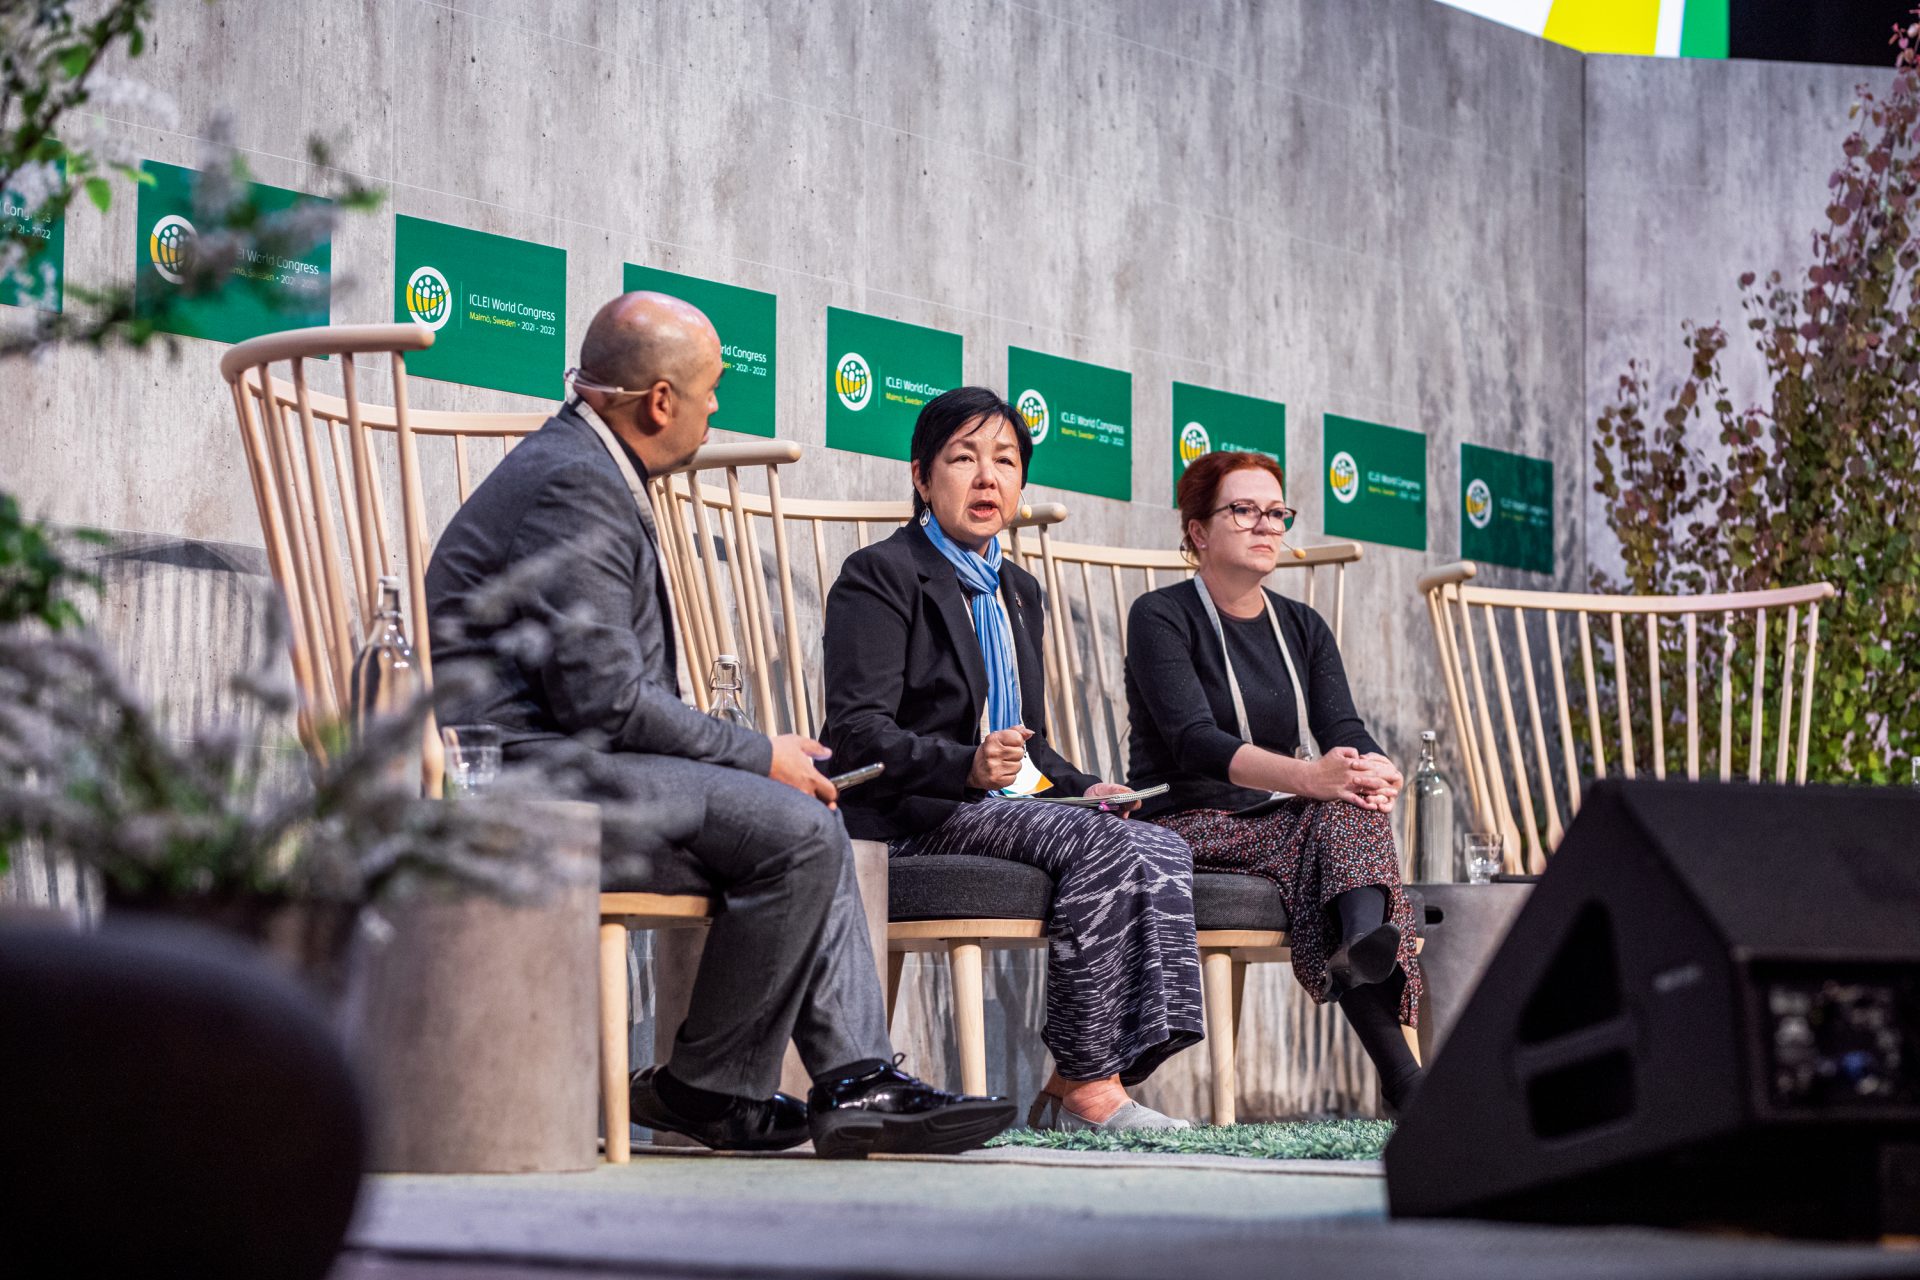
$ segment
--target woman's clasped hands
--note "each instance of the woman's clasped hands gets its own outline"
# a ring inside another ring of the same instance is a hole
[[[1365,809],[1389,813],[1404,783],[1402,775],[1390,759],[1379,753],[1361,754],[1351,747],[1334,747],[1318,759],[1307,764],[1308,780],[1300,794],[1319,800],[1343,800]]]

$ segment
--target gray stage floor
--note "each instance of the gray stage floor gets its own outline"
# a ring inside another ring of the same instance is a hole
[[[864,1276],[1129,1278],[1258,1275],[1405,1277],[1409,1280],[1536,1276],[1578,1280],[1590,1278],[1920,1276],[1920,1249],[1831,1246],[1647,1231],[1522,1228],[1472,1223],[1387,1222],[1379,1165],[992,1152],[945,1160],[895,1159],[830,1164],[806,1156],[736,1157],[660,1152],[584,1174],[495,1177],[386,1177],[373,1179],[335,1280],[556,1280],[560,1277]]]

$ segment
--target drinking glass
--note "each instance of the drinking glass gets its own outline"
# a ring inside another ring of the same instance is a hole
[[[441,734],[444,747],[445,774],[451,795],[468,796],[484,792],[497,778],[501,761],[499,730],[487,725],[457,725],[443,728]]]
[[[1500,872],[1502,868],[1501,856],[1503,840],[1500,833],[1470,832],[1464,836],[1469,882],[1476,885],[1490,884],[1492,876]]]

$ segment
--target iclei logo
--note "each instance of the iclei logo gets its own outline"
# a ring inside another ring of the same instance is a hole
[[[1179,453],[1183,467],[1189,466],[1210,451],[1210,438],[1203,425],[1196,421],[1185,425],[1181,432],[1179,444]]]
[[[1490,488],[1483,479],[1475,478],[1469,484],[1466,491],[1465,506],[1467,517],[1475,528],[1485,529],[1490,522],[1492,514],[1492,497]]]
[[[842,356],[835,366],[834,379],[835,390],[842,404],[850,411],[860,411],[870,402],[872,390],[872,378],[869,366],[861,355],[851,352]]]
[[[1037,446],[1046,439],[1050,426],[1050,411],[1044,396],[1037,390],[1029,388],[1021,392],[1014,403],[1027,427],[1033,444]]]
[[[446,325],[451,313],[451,290],[445,277],[436,269],[430,266],[420,266],[409,277],[406,290],[406,307],[411,318],[434,332]]]
[[[1329,484],[1335,498],[1342,503],[1351,503],[1358,494],[1358,469],[1356,461],[1350,453],[1344,450],[1336,453],[1329,467]]]
[[[157,272],[170,283],[180,284],[190,266],[194,240],[196,236],[195,229],[186,218],[176,215],[166,215],[156,221],[150,233],[150,259]]]

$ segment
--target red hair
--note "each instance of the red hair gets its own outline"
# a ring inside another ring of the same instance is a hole
[[[1227,476],[1239,470],[1255,469],[1267,471],[1285,488],[1284,470],[1278,462],[1264,454],[1247,451],[1208,452],[1188,466],[1177,485],[1176,497],[1181,516],[1181,551],[1191,557],[1195,554],[1188,531],[1191,522],[1207,520],[1216,508],[1219,489]]]

